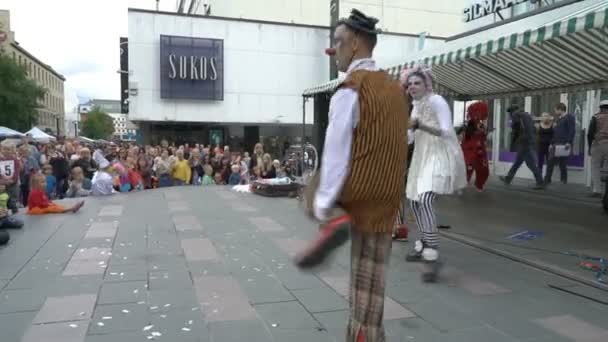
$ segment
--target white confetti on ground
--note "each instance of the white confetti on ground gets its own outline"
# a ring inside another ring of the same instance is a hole
[[[275,328],[278,327],[278,324],[274,323],[270,325]]]
[[[136,294],[140,291],[137,289],[136,289],[132,292],[135,294]]]
[[[183,330],[182,331],[188,332],[192,330],[190,329],[185,327],[181,329]]]
[[[68,244],[68,248],[72,248],[74,246],[72,244]]]
[[[159,337],[163,335],[159,332],[151,332],[151,335],[155,337]]]
[[[172,305],[170,304],[165,304],[164,307],[169,307]]]
[[[145,304],[145,301],[141,301],[136,303],[139,305]]]
[[[112,318],[112,316],[106,316],[102,317],[102,320],[111,320]]]
[[[147,325],[149,326],[145,326],[143,329],[143,331],[147,331],[153,328],[155,326],[153,325]]]
[[[115,276],[119,274],[115,272],[110,272],[110,275]]]
[[[168,316],[164,314],[161,314],[160,316],[161,318],[165,318]]]
[[[158,306],[153,306],[149,308],[152,310],[154,310],[158,309]]]
[[[102,322],[97,322],[97,325],[100,326],[100,327],[106,325]]]
[[[70,324],[69,327],[73,328],[77,328],[79,326],[76,324]]]
[[[192,325],[193,324],[193,320],[189,320],[188,323],[188,325]]]
[[[123,310],[121,311],[126,314],[130,312],[131,311],[125,309]]]

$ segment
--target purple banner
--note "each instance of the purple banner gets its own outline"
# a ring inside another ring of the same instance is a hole
[[[580,154],[581,155],[576,155],[570,156],[569,160],[567,165],[571,167],[584,167],[584,155]],[[501,151],[499,154],[499,161],[504,162],[508,162],[512,163],[515,161],[516,157],[516,153],[514,152]]]

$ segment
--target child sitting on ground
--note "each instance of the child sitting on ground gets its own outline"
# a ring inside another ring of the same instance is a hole
[[[45,174],[46,180],[46,187],[47,185],[46,191],[47,197],[50,199],[55,199],[56,182],[56,178],[53,174],[53,169],[51,165],[49,164],[45,164],[42,169],[44,176]]]
[[[224,179],[223,178],[222,173],[218,172],[216,172],[214,176],[214,180],[216,185],[225,185]]]
[[[73,206],[72,207],[66,208],[60,205],[56,204],[49,200],[46,194],[46,177],[41,174],[37,174],[32,177],[32,187],[28,199],[28,215],[36,215],[60,213],[75,213],[84,205],[84,201],[80,201]]]
[[[233,164],[231,167],[231,171],[232,171],[231,175],[229,177],[228,184],[231,185],[237,185],[241,184],[241,179],[240,166],[237,164]]]
[[[261,180],[263,178],[262,176],[262,172],[261,167],[257,166],[256,165],[253,169],[253,174],[251,177],[251,182],[253,182],[257,180]]]
[[[91,191],[92,186],[92,182],[84,177],[84,173],[81,167],[74,167],[71,172],[71,179],[69,183],[69,187],[66,196],[70,198],[81,197],[85,197],[89,195]]]
[[[9,211],[8,204],[10,199],[10,195],[7,191],[7,181],[3,180],[0,180],[0,229],[15,229],[22,228],[24,224],[23,222],[11,216]],[[8,241],[8,237],[0,237],[0,242],[5,239]],[[5,234],[0,234],[1,235]]]
[[[215,182],[212,175],[213,175],[213,169],[211,165],[207,164],[203,166],[204,174],[202,181],[202,184],[203,186],[208,185],[215,185]]]
[[[136,163],[134,159],[130,157],[128,158],[127,159],[127,168],[128,168],[127,172],[129,180],[131,186],[131,190],[129,191],[140,191],[144,190],[143,179],[143,177],[136,170]]]

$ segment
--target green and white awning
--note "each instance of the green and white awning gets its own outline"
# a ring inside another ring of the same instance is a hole
[[[529,95],[548,91],[565,92],[569,89],[580,90],[608,86],[608,0],[586,0],[516,21],[445,43],[433,50],[422,51],[406,63],[386,69],[396,79],[403,69],[422,62],[432,67],[436,83],[436,91],[445,95],[479,98],[521,94]],[[325,92],[333,92],[341,80],[334,80],[327,83],[305,90],[303,95],[308,96]]]

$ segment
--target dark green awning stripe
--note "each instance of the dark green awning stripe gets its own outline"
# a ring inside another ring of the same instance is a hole
[[[491,40],[487,42],[486,51],[486,55],[488,55],[492,53],[493,51],[493,46],[494,42],[495,41]]]
[[[531,32],[532,31],[528,30],[524,32],[523,37],[523,46],[528,46],[530,44]]]
[[[552,34],[552,38],[555,38],[560,36],[561,22],[556,22],[553,26]]]
[[[479,57],[481,56],[482,44],[480,43],[476,46],[475,53],[475,57]]]
[[[570,18],[572,19],[568,20],[567,33],[570,34],[576,32],[576,30],[577,18]]]
[[[543,25],[543,27],[540,27],[537,31],[538,33],[536,41],[537,43],[542,42],[543,42],[545,38],[546,29]]]
[[[588,30],[593,28],[594,27],[595,17],[595,12],[590,12],[585,18],[585,29]]]
[[[506,38],[502,37],[498,39],[498,49],[497,51],[499,52],[503,50],[504,50],[504,45],[505,39]]]
[[[510,39],[509,48],[512,49],[516,47],[518,35],[516,34],[512,34],[510,37]]]

